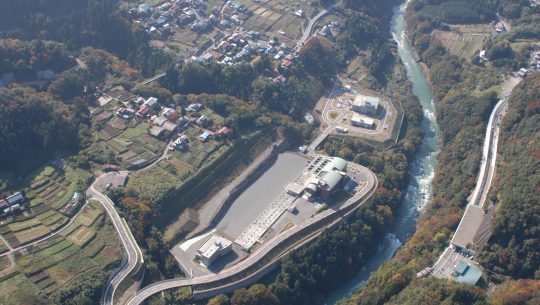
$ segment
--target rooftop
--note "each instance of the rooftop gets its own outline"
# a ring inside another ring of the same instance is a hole
[[[356,95],[354,102],[353,100],[354,105],[362,107],[368,107],[377,108],[380,102],[380,98],[379,97],[360,95]]]
[[[374,120],[373,119],[363,115],[361,115],[357,113],[353,113],[351,120],[354,122],[360,122],[368,125],[372,125],[374,124]]]
[[[232,245],[231,241],[223,237],[216,235],[212,235],[198,250],[199,255],[207,259],[211,259],[219,250],[226,248]]]
[[[456,279],[457,282],[463,283],[471,285],[476,285],[480,279],[482,275],[482,272],[478,269],[474,267],[469,265],[463,261],[460,261],[457,266],[455,272],[457,274]]]

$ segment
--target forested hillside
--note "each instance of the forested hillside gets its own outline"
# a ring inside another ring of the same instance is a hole
[[[421,59],[428,66],[437,108],[437,119],[442,131],[442,145],[433,182],[433,198],[414,235],[397,253],[395,257],[373,273],[365,285],[350,298],[343,300],[340,304],[477,304],[537,304],[539,295],[534,293],[537,281],[510,282],[495,289],[495,295],[488,296],[484,290],[432,278],[415,280],[416,272],[427,266],[431,266],[446,246],[458,224],[468,197],[475,184],[481,157],[480,151],[489,114],[498,98],[495,90],[502,81],[501,75],[520,62],[519,56],[509,55],[507,64],[479,65],[472,64],[448,53],[439,41],[430,34],[433,28],[446,26],[441,22],[480,22],[487,19],[482,14],[482,9],[474,10],[475,2],[467,6],[475,15],[474,20],[453,20],[426,10],[427,5],[448,6],[453,3],[456,12],[461,10],[456,1],[413,1],[408,12],[409,33]],[[531,174],[539,166],[533,162],[536,150],[538,117],[533,117],[536,113],[537,88],[539,79],[535,76],[516,89],[516,96],[504,126],[504,132],[508,132],[501,140],[499,147],[512,161],[504,158],[500,166],[506,168],[497,181],[499,191],[491,197],[503,203],[498,206],[495,232],[491,242],[491,249],[484,261],[488,270],[516,277],[525,276],[533,278],[538,276],[538,243],[535,238],[538,234],[537,201],[529,199],[538,197],[538,178]],[[485,3],[501,13],[509,13],[517,2],[495,1]],[[532,17],[528,9],[520,7],[512,12],[523,19],[517,25],[526,24]],[[505,209],[502,199],[504,195],[509,204]],[[531,173],[522,167],[529,166]],[[531,145],[530,150],[523,145]],[[451,8],[444,13],[452,12]]]
[[[38,93],[31,89],[17,88],[0,90],[0,170],[12,170],[20,172],[31,169],[56,153],[75,151],[79,148],[79,128],[88,121],[86,106],[78,102],[68,106],[44,93]]]
[[[514,90],[509,105],[509,110],[502,124],[502,136],[500,140],[499,152],[501,157],[498,161],[498,174],[496,186],[492,191],[493,200],[498,203],[493,230],[493,234],[481,259],[482,265],[496,273],[514,278],[540,278],[540,199],[538,195],[540,186],[540,73],[532,76]]]
[[[38,40],[28,41],[24,41],[13,39],[0,40],[0,76],[6,73],[14,73],[17,78],[30,73],[34,73],[39,70],[51,69],[58,73],[68,68],[75,66],[75,61],[67,49],[64,44],[56,42]]]
[[[127,17],[127,13],[118,5],[119,1],[115,0],[8,0],[0,2],[0,29],[5,37],[17,38],[23,40],[45,40],[60,41],[66,45],[69,50],[74,51],[84,47],[90,47],[103,49],[129,61],[132,65],[139,68],[144,75],[152,75],[158,70],[164,70],[166,66],[172,63],[172,56],[149,46],[147,33],[139,26],[131,22]]]

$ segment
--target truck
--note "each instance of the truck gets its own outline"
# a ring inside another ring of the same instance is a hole
[[[341,126],[337,126],[336,129],[337,132],[340,133],[346,133],[348,132],[348,128],[346,127]]]

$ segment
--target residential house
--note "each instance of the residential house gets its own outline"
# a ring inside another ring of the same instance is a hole
[[[196,122],[199,125],[205,127],[203,126],[207,126],[211,123],[211,119],[210,119],[204,115],[203,115],[197,119]]]
[[[137,111],[136,115],[139,117],[143,118],[147,116],[149,114],[150,110],[150,108],[146,106],[141,106],[141,108]]]
[[[24,203],[25,201],[25,199],[21,192],[17,192],[5,198],[6,201],[11,205]]]
[[[199,137],[199,139],[203,142],[205,142],[211,138],[211,134],[207,131],[203,132]]]
[[[158,99],[154,97],[150,97],[145,101],[144,105],[150,108],[151,109],[155,110],[159,109],[160,105],[159,107]]]
[[[186,109],[187,112],[196,112],[202,109],[202,104],[198,103],[193,103],[189,105]]]
[[[288,59],[284,59],[281,63],[281,68],[285,69],[289,69],[292,65],[292,60]]]

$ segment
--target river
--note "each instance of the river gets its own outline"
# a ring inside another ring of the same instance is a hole
[[[391,24],[391,33],[398,46],[398,54],[405,67],[408,77],[412,84],[413,93],[417,96],[423,108],[424,115],[422,126],[425,134],[417,153],[409,170],[410,181],[404,200],[400,206],[393,226],[383,239],[378,248],[376,253],[366,264],[358,275],[345,283],[328,295],[326,301],[328,305],[334,304],[338,301],[349,296],[363,285],[369,277],[370,273],[376,270],[385,262],[393,257],[397,249],[408,240],[415,230],[417,218],[430,201],[432,192],[431,183],[434,176],[437,149],[440,133],[435,116],[435,107],[433,101],[432,91],[423,72],[422,66],[416,62],[413,49],[405,34],[405,12],[408,2],[395,8]]]

